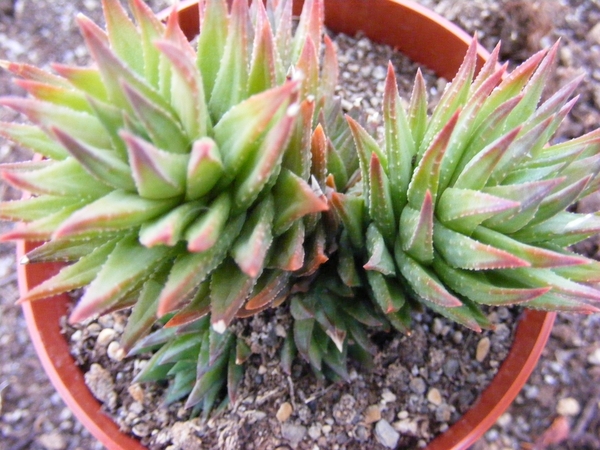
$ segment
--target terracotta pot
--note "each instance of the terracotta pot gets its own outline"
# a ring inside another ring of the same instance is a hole
[[[326,0],[326,23],[330,29],[352,35],[360,30],[373,40],[396,47],[417,62],[435,71],[438,75],[451,79],[459,67],[471,38],[456,26],[425,8],[408,0]],[[102,412],[101,406],[85,385],[83,374],[69,354],[68,344],[61,333],[60,322],[66,312],[69,301],[67,294],[24,304],[23,309],[32,340],[46,372],[62,398],[88,430],[109,449],[144,449],[138,441],[120,432],[118,426]],[[523,314],[517,329],[512,349],[492,382],[472,408],[446,432],[431,442],[427,449],[434,450],[467,449],[486,431],[507,408],[520,390],[533,370],[547,340],[555,317],[554,313],[528,311]],[[34,264],[19,267],[18,275],[21,294],[54,274],[60,266],[56,264]],[[190,39],[198,29],[198,15],[197,0],[180,4],[182,27]],[[17,251],[18,259],[36,245],[19,241]],[[483,62],[489,53],[479,48],[479,62]],[[295,13],[299,12],[302,1],[295,1]]]

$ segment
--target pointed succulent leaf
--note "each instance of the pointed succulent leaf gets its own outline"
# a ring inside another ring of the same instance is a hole
[[[58,196],[43,195],[38,197],[33,197],[25,199],[0,202],[0,219],[5,220],[10,220],[15,222],[22,221],[27,222],[42,219],[63,209],[70,206],[82,206],[86,200],[69,198]]]
[[[159,300],[158,316],[160,317],[176,309],[189,293],[199,286],[218,265],[222,262],[234,240],[239,234],[245,219],[243,214],[228,223],[223,231],[217,244],[205,252],[197,253],[185,253],[178,256],[174,263],[168,279],[161,293]]]
[[[101,124],[93,115],[83,112],[73,110],[69,108],[33,99],[29,99],[14,97],[2,97],[0,100],[0,105],[6,106],[26,115],[32,122],[46,129],[53,126],[63,129],[75,137],[90,145],[100,148],[110,148],[111,142],[104,128]]]
[[[543,50],[533,55],[521,64],[506,77],[494,91],[487,100],[480,112],[478,121],[482,121],[502,104],[511,98],[518,96],[525,85],[540,63],[545,56],[547,51]]]
[[[548,292],[552,288],[548,287],[528,288],[510,287],[510,284],[504,282],[503,285],[495,285],[484,277],[473,272],[452,268],[443,261],[443,258],[435,258],[433,264],[434,269],[443,281],[447,285],[455,292],[477,303],[497,306],[514,304],[528,302]]]
[[[199,215],[197,219],[186,230],[185,237],[188,242],[187,246],[189,252],[203,252],[214,246],[217,242],[226,225],[227,221],[230,216],[231,204],[231,197],[226,191],[218,197],[208,206],[206,211]]]
[[[15,80],[14,83],[28,92],[33,97],[39,100],[59,106],[63,106],[71,109],[75,111],[90,112],[90,107],[84,94],[71,88],[67,88],[30,80]]]
[[[398,92],[397,83],[393,68],[390,62],[388,70],[383,100],[383,116],[385,131],[386,152],[388,161],[388,169],[387,173],[390,183],[391,196],[394,203],[394,211],[397,218],[407,201],[406,193],[412,173],[412,159],[416,152],[416,149],[408,119],[404,110]]]
[[[209,0],[204,3],[204,8],[202,15],[201,31],[198,39],[197,50],[197,65],[202,73],[202,77],[205,92],[209,94],[213,91],[213,87],[217,76],[227,37],[229,20],[226,1],[221,0]]]
[[[318,95],[319,85],[319,59],[316,47],[316,43],[312,41],[309,37],[308,39],[304,44],[302,51],[294,69],[300,72],[302,80],[301,89],[301,98],[305,98],[309,96],[314,96]]]
[[[513,232],[525,226],[534,216],[540,204],[562,180],[560,179],[553,179],[549,180],[539,181],[518,184],[495,186],[483,189],[483,192],[506,199],[518,201],[519,207],[510,208],[491,217],[483,222],[484,226],[503,232]],[[510,222],[509,219],[517,218],[518,222]]]
[[[116,242],[112,240],[95,249],[89,254],[83,257],[73,264],[66,266],[56,275],[46,280],[29,291],[19,299],[19,302],[31,301],[49,297],[83,287],[93,281],[102,266],[115,247]]]
[[[556,42],[547,52],[535,71],[522,90],[523,95],[523,99],[511,113],[507,119],[507,126],[511,128],[519,124],[521,124],[535,112],[549,76],[554,64],[558,50],[558,42]]]
[[[17,144],[43,156],[55,160],[62,160],[67,158],[68,154],[63,147],[50,138],[42,129],[32,125],[0,122],[0,136],[1,136]]]
[[[504,135],[507,131],[504,126],[506,119],[510,113],[523,97],[518,96],[509,99],[497,108],[483,120],[479,126],[475,128],[467,146],[464,152],[456,172],[457,175],[463,170],[467,163],[477,156],[482,150]]]
[[[387,277],[378,272],[368,271],[367,274],[368,281],[374,297],[375,301],[383,313],[388,314],[398,311],[404,304],[406,300],[400,286],[397,282],[395,278]]]
[[[227,363],[229,354],[220,356],[206,373],[202,374],[197,380],[186,402],[185,407],[189,409],[202,401],[211,394],[211,391],[220,391],[227,379],[226,374]]]
[[[200,319],[207,318],[210,312],[210,280],[204,280],[198,287],[190,302],[177,311],[165,324],[165,328],[175,327],[173,328],[183,327],[198,322]]]
[[[53,70],[63,78],[69,82],[70,86],[75,88],[81,91],[90,97],[100,101],[107,101],[107,93],[98,69],[94,67],[80,67],[63,65],[63,64],[54,63],[52,66]]]
[[[555,292],[550,292],[527,303],[527,307],[531,309],[537,309],[545,311],[558,311],[585,314],[592,314],[600,312],[600,308],[595,307],[586,303],[575,297],[569,297],[554,293]]]
[[[141,244],[147,247],[151,247],[159,245],[175,246],[178,242],[184,238],[184,233],[190,223],[198,216],[204,205],[200,202],[187,202],[176,207],[159,218],[143,223],[141,227],[139,236]]]
[[[421,146],[426,130],[427,124],[427,110],[428,100],[426,84],[425,80],[420,69],[417,69],[407,113],[407,118],[415,146],[415,149]]]
[[[556,274],[575,282],[587,284],[600,283],[600,263],[589,258],[585,264],[558,267],[553,269]],[[564,250],[560,250],[568,256],[579,257],[580,256]]]
[[[465,104],[461,110],[460,115],[455,126],[442,162],[440,177],[441,190],[448,186],[460,166],[461,161],[464,155],[468,150],[468,143],[473,132],[476,128],[475,121],[482,105],[487,98],[492,90],[502,78],[505,68],[503,67],[483,82],[476,92],[466,100]]]
[[[478,333],[482,332],[482,328],[492,328],[493,326],[482,312],[477,307],[470,304],[466,304],[458,307],[448,308],[427,300],[422,300],[423,303],[430,309],[437,313]]]
[[[576,181],[570,185],[554,193],[543,200],[533,219],[530,224],[538,223],[550,218],[564,210],[580,198],[582,194],[592,179],[592,174]]]
[[[71,313],[69,319],[70,323],[79,322],[102,312],[113,305],[134,288],[141,285],[156,268],[168,255],[170,249],[166,247],[157,247],[149,249],[140,245],[135,236],[129,236],[118,242],[114,250],[110,255]]]
[[[334,191],[331,198],[331,204],[335,211],[340,217],[348,234],[350,241],[355,248],[363,248],[364,238],[364,229],[365,211],[364,198],[358,196],[341,194]]]
[[[283,293],[288,286],[290,277],[290,272],[277,270],[268,270],[263,272],[255,285],[252,293],[244,306],[246,310],[259,310],[270,304]]]
[[[300,110],[296,119],[294,126],[282,164],[282,167],[287,169],[304,179],[308,179],[311,172],[311,150],[312,126],[315,104],[313,100],[305,99],[300,103]]]
[[[138,25],[141,42],[141,53],[143,57],[144,78],[155,88],[159,87],[160,59],[159,53],[154,44],[155,40],[164,34],[164,26],[144,1],[140,0],[130,0],[130,7]]]
[[[166,276],[162,276],[162,280],[154,278],[149,279],[144,283],[137,301],[132,309],[131,315],[127,323],[120,341],[121,347],[128,353],[133,347],[133,345],[150,332],[152,326],[156,321],[156,316],[158,301],[158,297],[162,288],[162,281],[166,280]]]
[[[420,209],[416,210],[407,205],[403,211],[400,220],[400,229],[399,238],[402,243],[402,249],[418,261],[424,264],[429,264],[433,259],[434,209],[433,208],[432,197],[427,190]]]
[[[238,104],[248,96],[247,89],[249,57],[249,38],[248,25],[249,21],[248,2],[244,0],[234,0],[232,5],[226,41],[219,67],[209,101],[209,107],[214,123],[218,122],[233,106]]]
[[[366,242],[366,246],[369,257],[369,259],[363,267],[368,271],[377,271],[384,275],[391,276],[396,274],[394,260],[385,243],[385,240],[375,224],[371,223],[367,229]]]
[[[593,287],[571,281],[559,275],[550,269],[538,268],[521,268],[508,271],[502,271],[502,275],[531,287],[551,287],[553,293],[563,296],[570,297],[576,300],[600,301],[600,290]]]
[[[537,109],[530,117],[525,124],[526,129],[532,128],[549,117],[552,116],[561,116],[560,111],[562,111],[566,105],[572,102],[569,99],[583,79],[585,74],[581,74],[562,87],[541,105]]]
[[[584,264],[588,261],[585,257],[571,256],[549,250],[542,247],[527,245],[501,233],[482,227],[477,227],[474,231],[472,237],[497,248],[502,249],[530,263],[531,267],[545,268]]]
[[[443,224],[450,228],[460,232],[466,235],[470,235],[473,230],[485,220],[511,208],[517,209],[521,204],[517,201],[491,195],[477,190],[454,188],[447,188],[440,197],[436,210],[436,216]]]
[[[476,67],[478,43],[475,37],[470,44],[464,59],[457,73],[452,81],[446,88],[428,123],[427,129],[419,150],[419,155],[423,155],[434,138],[447,126],[446,124],[452,121],[452,118],[462,106],[466,100]]]
[[[19,262],[21,264],[26,264],[40,262],[73,262],[77,261],[84,256],[88,255],[106,242],[107,236],[102,237],[82,240],[54,240],[46,242],[27,253]]]
[[[301,13],[298,25],[293,39],[292,50],[292,64],[296,62],[304,48],[308,40],[312,40],[315,43],[319,43],[323,34],[324,10],[324,5],[323,0],[310,0],[306,1]]]
[[[188,164],[189,156],[184,154],[174,154],[160,149],[127,131],[122,131],[121,136],[126,144],[129,157],[130,170],[134,183],[134,188],[141,197],[149,199],[166,199],[182,195],[185,190],[186,171]]]
[[[90,20],[83,16],[78,16],[78,23],[89,50],[97,65],[108,94],[108,98],[115,104],[128,110],[128,101],[123,90],[123,83],[128,85],[137,90],[148,101],[157,105],[162,108],[168,108],[168,105],[164,98],[139,75],[132,71],[110,48],[104,37],[97,32],[96,27]]]
[[[392,245],[396,234],[397,220],[394,214],[394,208],[392,196],[391,184],[376,154],[375,152],[371,156],[369,171],[369,212],[370,216],[381,232],[389,244]]]
[[[78,210],[55,231],[54,238],[92,234],[109,231],[116,231],[135,227],[168,211],[177,203],[173,200],[154,200],[144,199],[136,195],[119,190],[116,190]]]
[[[300,276],[308,277],[312,275],[325,263],[330,259],[325,250],[326,242],[326,236],[323,224],[319,223],[306,244],[307,250],[303,267],[299,273]]]
[[[201,76],[195,64],[186,55],[184,51],[171,42],[163,40],[155,43],[157,47],[173,66],[171,82],[171,103],[178,116],[187,137],[192,140],[205,135],[212,127]]]
[[[12,74],[23,79],[35,81],[46,84],[59,87],[66,88],[70,87],[68,81],[61,77],[53,74],[52,73],[29,64],[13,62],[4,60],[0,60],[0,68],[8,71]]]
[[[267,266],[272,268],[276,268],[287,271],[295,271],[301,269],[304,264],[305,254],[304,242],[306,233],[304,223],[300,220],[295,222],[288,230],[276,238],[273,248],[278,250],[272,253]]]
[[[564,246],[571,245],[595,234],[600,232],[600,216],[597,214],[579,214],[567,212],[562,212],[547,220],[538,224],[528,226],[521,230],[513,234],[513,237],[522,241],[532,243],[542,242],[546,241],[555,242],[559,245]]]
[[[499,138],[484,148],[467,163],[464,168],[457,172],[458,176],[452,184],[455,188],[471,189],[476,190],[482,189],[487,183],[495,167],[500,161],[510,145],[512,144],[520,132],[520,128],[517,127]]]
[[[128,191],[132,191],[136,188],[129,167],[114,151],[97,148],[80,141],[61,129],[53,127],[51,130],[58,140],[67,150],[73,158],[77,160],[88,173],[100,181],[117,189],[122,189]]]
[[[216,143],[210,137],[203,137],[193,144],[187,168],[186,189],[186,198],[189,200],[199,199],[210,191],[221,177],[224,169],[219,150]]]
[[[398,243],[396,243],[394,256],[399,269],[401,273],[407,281],[409,285],[419,297],[420,300],[425,300],[438,305],[448,308],[453,308],[461,306],[462,302],[448,291],[432,271],[419,263],[403,252]]]
[[[257,278],[263,270],[266,256],[273,240],[272,231],[272,224],[274,217],[274,204],[272,196],[268,196],[258,205],[250,215],[232,249],[231,254],[241,271],[250,277]]]
[[[230,181],[238,173],[252,153],[256,148],[256,142],[272,121],[276,114],[284,105],[288,105],[291,98],[298,87],[298,82],[288,82],[283,85],[253,96],[231,108],[214,127],[214,138],[222,155],[226,176],[226,181]]]
[[[495,165],[491,174],[489,183],[497,184],[501,184],[520,162],[529,154],[531,154],[536,146],[543,146],[547,140],[543,137],[551,120],[552,119],[548,119],[522,135],[512,142],[503,154],[499,162]]]
[[[109,193],[111,189],[105,184],[90,177],[89,173],[85,171],[77,161],[72,158],[68,158],[62,161],[40,165],[35,163],[22,166],[22,170],[11,170],[7,166],[2,166],[0,174],[4,181],[19,189],[33,193],[76,198],[81,197],[93,199]]]
[[[321,70],[318,96],[321,98],[329,98],[334,96],[338,81],[339,73],[339,66],[336,51],[333,43],[330,37],[326,33],[323,37],[324,47],[323,59],[321,65],[322,66]]]
[[[120,2],[115,0],[103,0],[102,5],[106,22],[107,34],[110,45],[114,52],[132,68],[137,74],[144,74],[144,63],[140,37],[136,26],[132,23]]]
[[[436,202],[440,176],[441,164],[453,131],[458,119],[458,114],[454,114],[444,126],[440,132],[433,140],[430,145],[425,151],[414,173],[409,185],[408,192],[408,202],[412,208],[419,209],[423,203],[427,191],[431,195],[433,203]]]
[[[190,148],[191,140],[189,136],[187,136],[178,120],[166,110],[154,103],[140,92],[128,84],[124,84],[123,89],[137,118],[142,124],[156,146],[161,149],[173,153],[188,153]]]
[[[349,116],[345,116],[353,136],[356,149],[358,154],[363,184],[363,190],[367,199],[370,199],[369,172],[371,159],[373,154],[376,154],[382,166],[384,171],[388,171],[388,165],[387,158],[373,137],[355,120]]]
[[[470,87],[470,92],[469,97],[473,95],[491,76],[500,70],[505,70],[498,67],[498,59],[499,57],[501,44],[499,42],[494,48],[485,62],[477,74],[477,75]]]
[[[311,170],[312,174],[316,179],[320,186],[324,186],[328,172],[327,149],[327,137],[322,125],[318,124],[313,133],[311,141],[311,161],[312,165]]]
[[[53,232],[81,206],[76,203],[73,205],[64,207],[60,210],[42,218],[23,224],[19,224],[11,230],[1,235],[0,236],[0,242],[4,241],[17,240],[44,241],[51,239]]]
[[[273,190],[273,194],[275,201],[275,208],[274,235],[277,236],[289,229],[295,221],[309,214],[321,212],[328,210],[328,205],[323,196],[317,193],[303,180],[288,170],[283,169]]]
[[[248,81],[248,96],[268,90],[277,84],[276,70],[277,60],[274,38],[270,24],[266,16],[266,12],[262,3],[257,2],[252,5],[257,5],[258,13],[262,18],[260,22],[257,26],[254,41]]]
[[[434,223],[434,245],[436,249],[451,267],[472,270],[483,270],[526,267],[530,266],[530,263],[523,259],[506,251],[488,244],[486,244],[457,232],[450,230],[438,222]]]
[[[227,374],[227,391],[229,399],[232,404],[236,403],[238,397],[239,389],[243,380],[244,372],[244,367],[236,362],[236,352],[232,347],[230,354],[228,365]]]
[[[281,163],[298,109],[298,105],[293,103],[287,110],[283,118],[269,130],[258,150],[242,169],[237,178],[234,187],[235,192],[233,208],[234,212],[246,209],[253,203],[266,186],[274,180],[281,167]]]
[[[161,365],[157,363],[161,355],[168,347],[164,346],[158,350],[150,359],[141,371],[136,376],[133,380],[134,383],[143,382],[160,381],[165,380],[168,376],[169,372],[173,366],[173,364]]]
[[[315,323],[315,318],[311,318],[307,319],[295,319],[293,328],[294,332],[294,340],[295,346],[302,357],[308,361],[310,359],[309,355],[310,351],[310,347],[312,339],[313,330]]]

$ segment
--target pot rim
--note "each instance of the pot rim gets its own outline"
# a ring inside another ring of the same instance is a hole
[[[394,46],[417,62],[433,70],[440,76],[451,79],[459,66],[472,38],[453,23],[411,0],[326,0],[326,24],[334,31],[355,34],[358,29],[374,41]],[[65,316],[71,299],[66,293],[50,298],[23,303],[22,307],[30,335],[39,358],[53,385],[68,406],[88,430],[109,449],[141,450],[145,448],[137,439],[120,432],[118,425],[103,412],[101,404],[95,399],[85,383],[83,374],[69,353],[69,346],[61,331],[61,317]],[[518,324],[513,343],[507,357],[488,386],[467,412],[445,432],[429,443],[427,450],[466,449],[481,437],[514,400],[535,367],[550,334],[557,313],[526,310]],[[17,265],[20,295],[59,271],[61,264],[45,264]],[[188,21],[183,28],[188,34],[198,29],[197,0],[187,0],[178,4],[179,16],[185,14]],[[17,260],[40,243],[17,241]],[[381,10],[385,20],[360,20],[371,15],[375,9]],[[489,53],[479,45],[478,50],[479,66],[489,57]],[[400,13],[406,20],[392,27],[389,22]],[[439,43],[444,43],[448,49],[443,52],[444,58],[439,58]],[[299,10],[302,0],[294,1],[295,13]],[[161,13],[159,17],[166,17],[170,9]],[[359,22],[367,25],[358,27]]]

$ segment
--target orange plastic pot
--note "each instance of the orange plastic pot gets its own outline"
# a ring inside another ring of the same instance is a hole
[[[427,9],[409,0],[326,0],[326,22],[329,29],[353,35],[360,31],[373,40],[396,47],[417,62],[435,71],[439,75],[451,80],[459,67],[471,38],[456,26]],[[66,313],[70,297],[63,295],[24,304],[23,308],[32,340],[48,376],[63,399],[86,428],[110,450],[123,449],[129,450],[144,449],[137,440],[120,432],[118,426],[102,412],[101,406],[85,385],[83,375],[70,355],[68,345],[60,331],[60,320]],[[455,424],[429,444],[428,450],[466,449],[480,438],[495,422],[515,398],[533,370],[549,336],[555,317],[554,313],[526,311],[520,320],[511,350],[492,382],[469,411]],[[19,267],[18,274],[20,290],[24,293],[55,273],[60,266],[53,264],[33,264]],[[180,3],[180,20],[184,31],[190,39],[198,32],[198,1]],[[17,251],[18,259],[35,245],[31,243],[19,242]],[[480,64],[486,59],[488,53],[481,47],[478,52]],[[294,1],[295,12],[299,13],[302,1]]]

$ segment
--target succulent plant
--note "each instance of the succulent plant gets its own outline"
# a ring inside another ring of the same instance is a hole
[[[567,84],[538,106],[553,65],[558,45],[534,55],[511,73],[506,75],[506,65],[498,67],[498,46],[475,79],[477,41],[473,40],[463,63],[453,82],[448,85],[432,114],[428,116],[427,92],[421,73],[417,74],[411,99],[406,110],[399,97],[393,67],[389,67],[383,102],[384,132],[381,145],[356,122],[349,119],[360,160],[361,184],[350,192],[333,194],[332,203],[344,222],[346,236],[356,252],[344,265],[352,265],[354,256],[366,271],[366,284],[376,304],[400,330],[409,327],[411,308],[425,306],[474,330],[490,325],[478,306],[521,304],[529,308],[590,313],[599,311],[592,303],[600,300],[600,291],[594,285],[599,281],[600,267],[597,262],[575,254],[564,248],[600,232],[600,217],[596,214],[579,214],[566,210],[570,204],[599,189],[600,134],[596,131],[570,141],[549,144],[550,140],[576,99],[569,99],[582,77]]]
[[[200,2],[200,32],[192,45],[179,27],[176,7],[163,25],[141,0],[130,0],[133,22],[118,0],[103,0],[106,33],[83,15],[76,19],[95,65],[83,68],[54,65],[54,74],[23,64],[1,62],[1,66],[21,78],[15,82],[30,94],[29,98],[3,97],[0,103],[26,115],[32,124],[1,123],[0,134],[42,156],[39,160],[2,166],[2,180],[32,194],[29,198],[0,204],[0,218],[23,222],[0,239],[44,241],[42,245],[25,256],[22,263],[60,261],[69,263],[59,274],[29,291],[20,301],[32,301],[82,287],[86,289],[70,315],[71,322],[134,305],[121,345],[131,350],[160,317],[171,332],[186,334],[190,325],[200,339],[211,340],[210,363],[216,358],[212,344],[218,334],[224,334],[235,316],[245,317],[282,302],[298,279],[309,277],[328,259],[336,229],[326,229],[319,215],[330,209],[326,197],[328,165],[343,179],[357,167],[348,129],[332,94],[337,82],[337,62],[333,43],[323,34],[324,1],[307,0],[297,26],[293,26],[291,0],[261,2],[206,0]],[[200,373],[184,376],[198,385],[211,376]],[[192,392],[191,402],[202,400]],[[212,332],[203,327],[210,320]]]
[[[180,30],[175,8],[164,26],[140,0],[131,0],[135,26],[117,0],[104,0],[107,33],[81,15],[77,20],[96,66],[81,68],[54,65],[57,76],[22,64],[2,63],[6,69],[24,78],[17,81],[33,98],[2,98],[1,103],[26,115],[34,125],[2,124],[1,131],[4,136],[43,155],[46,159],[2,167],[2,178],[10,184],[33,193],[32,198],[2,204],[2,218],[27,222],[2,237],[46,241],[44,245],[26,256],[26,263],[57,260],[72,262],[60,274],[27,293],[22,302],[82,287],[89,286],[71,314],[70,321],[79,321],[110,310],[138,303],[147,315],[135,324],[137,335],[149,327],[151,317],[179,311],[172,321],[179,324],[211,312],[212,326],[222,333],[235,316],[263,308],[285,293],[292,273],[310,272],[309,245],[324,245],[324,230],[313,220],[302,220],[329,209],[313,171],[318,161],[311,162],[311,138],[327,142],[322,126],[314,129],[318,115],[327,113],[335,84],[335,52],[327,38],[322,75],[318,56],[322,44],[323,1],[307,2],[297,30],[292,34],[291,1],[260,3],[235,0],[229,13],[225,0],[201,1],[201,27],[196,50]]]

